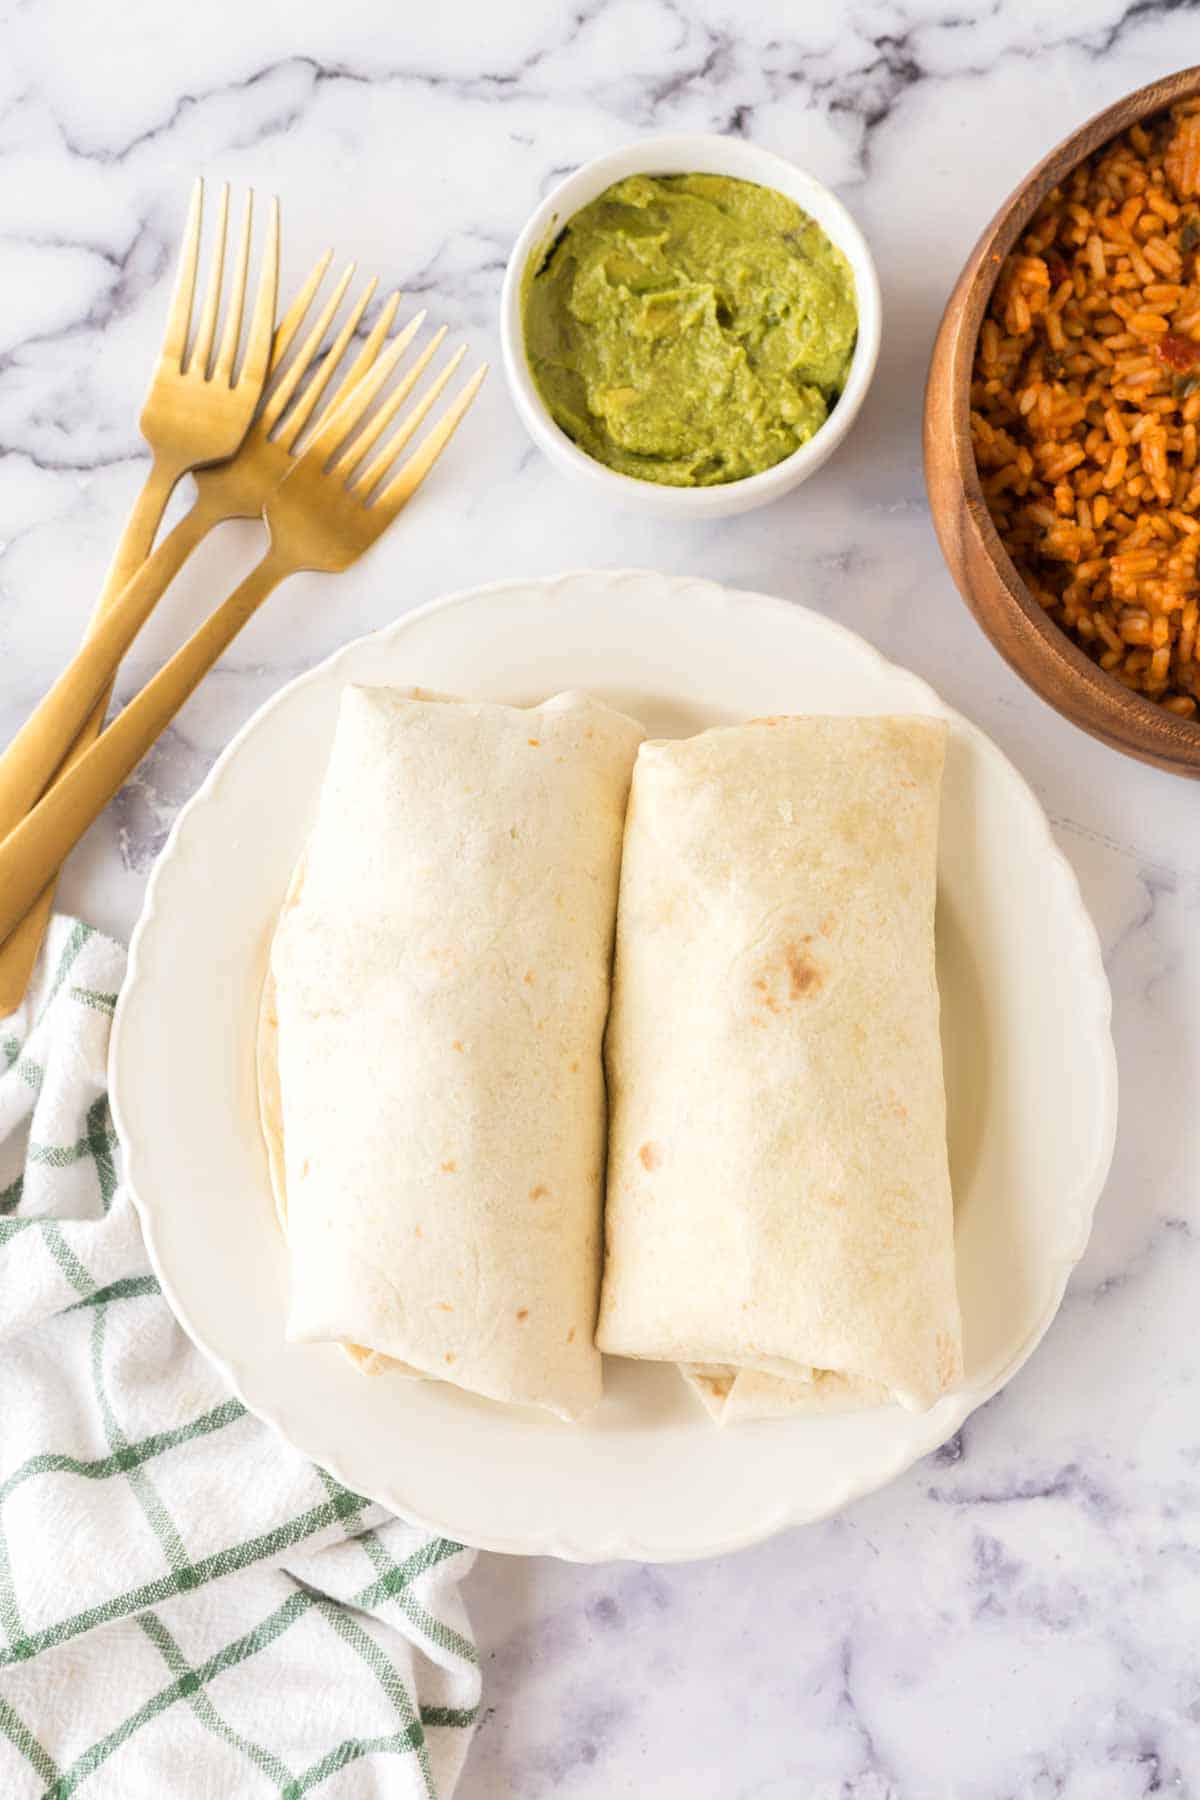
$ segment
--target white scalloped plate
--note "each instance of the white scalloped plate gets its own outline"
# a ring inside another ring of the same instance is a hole
[[[153,1265],[176,1315],[249,1407],[350,1487],[425,1525],[479,1547],[580,1559],[681,1559],[725,1552],[819,1517],[884,1484],[943,1441],[1029,1357],[1057,1310],[1069,1272],[1083,1251],[1115,1139],[1116,1085],[1109,996],[1095,933],[1036,799],[998,750],[923,683],[823,616],[780,601],[645,572],[623,570],[499,584],[446,599],[354,644],[282,690],[237,736],[178,820],[152,877],[114,1027],[111,1097]],[[845,1417],[759,1422],[717,1431],[669,1368],[609,1360],[603,1406],[579,1428],[471,1398],[446,1385],[360,1375],[335,1348],[284,1343],[285,1255],[275,1224],[255,1101],[254,1031],[267,939],[310,817],[344,683],[418,684],[475,697],[527,704],[565,687],[585,688],[639,716],[660,736],[770,712],[939,713],[951,721],[939,869],[938,942],[967,1383],[924,1416],[889,1408]]]

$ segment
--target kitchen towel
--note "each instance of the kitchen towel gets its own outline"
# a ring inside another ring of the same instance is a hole
[[[98,1800],[321,1795],[322,1800],[448,1800],[463,1765],[479,1703],[480,1668],[458,1586],[475,1553],[411,1526],[344,1488],[247,1413],[173,1319],[151,1271],[120,1163],[105,1090],[108,1036],[125,960],[122,948],[82,923],[58,917],[22,1010],[0,1024],[0,1796]]]

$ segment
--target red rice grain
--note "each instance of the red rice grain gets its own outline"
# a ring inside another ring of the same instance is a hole
[[[1200,417],[1200,101],[1186,101],[1105,145],[1048,196],[999,275],[977,343],[971,395],[971,422],[977,467],[992,519],[1022,578],[1049,614],[1118,680],[1184,717],[1195,717],[1200,706],[1200,481],[1197,434]]]

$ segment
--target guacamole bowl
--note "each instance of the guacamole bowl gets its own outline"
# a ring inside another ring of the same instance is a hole
[[[565,179],[539,206],[517,240],[508,263],[501,300],[501,342],[506,375],[516,408],[534,441],[561,471],[589,485],[597,498],[673,518],[729,516],[775,500],[814,473],[833,452],[852,426],[874,373],[880,344],[881,312],[878,278],[866,240],[845,208],[828,189],[786,159],[735,138],[700,134],[650,137],[590,161]],[[527,343],[526,305],[531,277],[541,268],[566,225],[615,184],[636,177],[718,177],[751,184],[796,205],[844,258],[853,282],[857,332],[842,386],[823,420],[803,444],[757,472],[700,485],[684,485],[624,472],[589,453],[557,422],[531,366]]]

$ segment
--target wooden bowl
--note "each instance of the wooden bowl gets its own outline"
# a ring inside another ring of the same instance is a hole
[[[1200,95],[1200,66],[1155,81],[1100,113],[1056,148],[1010,196],[981,236],[948,302],[935,343],[927,384],[924,415],[925,472],[934,525],[955,582],[980,625],[1006,660],[1043,699],[1081,728],[1117,750],[1177,774],[1200,778],[1200,721],[1182,719],[1108,675],[1054,622],[1022,582],[989,517],[976,467],[969,428],[970,383],[977,338],[999,270],[1046,195],[1083,159],[1129,126],[1181,99]]]

